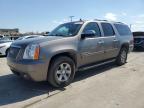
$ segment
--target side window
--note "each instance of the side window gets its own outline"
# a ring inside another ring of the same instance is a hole
[[[115,34],[114,30],[111,24],[107,23],[101,23],[104,34],[104,36],[114,36]]]
[[[119,24],[114,24],[118,32],[121,36],[132,35],[132,34],[128,26],[127,25]]]
[[[87,24],[84,29],[83,32],[84,33],[87,31],[91,30],[95,32],[95,36],[99,36],[97,37],[101,36],[100,28],[99,27],[97,23],[95,22],[91,22]]]

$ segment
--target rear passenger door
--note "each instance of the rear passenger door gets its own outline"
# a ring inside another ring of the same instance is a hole
[[[81,39],[79,45],[79,50],[82,56],[81,65],[84,65],[94,63],[102,60],[104,56],[103,41],[103,39],[101,37],[101,32],[99,26],[96,22],[91,22],[87,24],[84,28],[82,32],[82,34],[85,34],[85,32],[90,30],[91,32],[91,30],[95,32],[95,36],[91,37],[86,37],[85,39]]]
[[[109,23],[104,23],[106,22],[102,23],[101,24],[103,32],[104,47],[104,51],[105,53],[104,59],[110,59],[117,56],[119,42],[117,38],[114,30],[111,24]]]

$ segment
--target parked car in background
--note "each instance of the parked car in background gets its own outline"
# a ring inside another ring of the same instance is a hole
[[[49,36],[47,35],[51,32],[44,32],[43,36]]]
[[[144,32],[133,32],[134,40],[134,48],[137,49],[144,50]]]
[[[13,41],[6,37],[4,37],[0,39],[0,55],[4,55],[3,56],[7,55],[11,44],[12,44]]]
[[[12,44],[12,42],[14,42],[13,40],[10,39],[10,37],[5,36],[0,39],[0,55],[3,55],[4,56],[6,55],[7,56],[10,46]],[[44,37],[44,36],[40,36],[40,35],[29,35],[29,36],[23,36],[23,37],[19,37],[17,40],[25,40],[25,39],[38,38],[38,37]],[[15,41],[16,41],[16,40]]]
[[[15,40],[21,40],[33,38],[43,37],[45,36],[37,35],[27,35],[29,36],[24,36],[20,37],[17,39]]]
[[[118,65],[124,65],[127,60],[127,56],[128,52],[133,50],[133,37],[131,32],[128,26],[122,23],[118,22],[113,22],[101,20],[94,20],[90,21],[85,21],[71,22],[62,24],[52,31],[47,37],[43,38],[37,38],[26,40],[15,41],[11,46],[7,59],[8,64],[13,73],[17,75],[21,76],[26,79],[30,79],[36,81],[49,81],[50,84],[56,87],[63,87],[69,85],[72,81],[75,75],[75,72],[79,70],[84,70],[108,63],[114,62]]]
[[[7,41],[11,40],[10,37],[4,36],[0,38],[0,41]]]

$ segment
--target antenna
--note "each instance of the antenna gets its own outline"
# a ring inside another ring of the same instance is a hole
[[[76,17],[74,16],[69,16],[72,23],[73,20],[73,17]]]

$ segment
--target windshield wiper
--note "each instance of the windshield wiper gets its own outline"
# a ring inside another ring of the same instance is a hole
[[[58,34],[50,34],[47,36],[64,36],[66,35]]]

